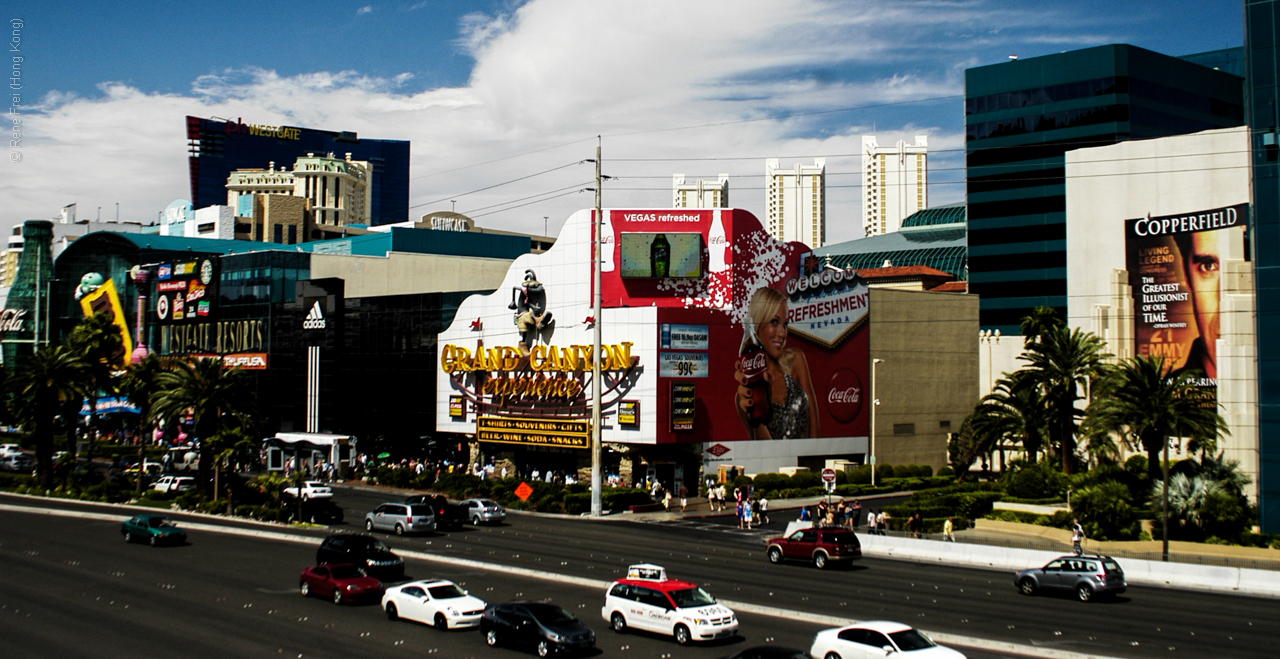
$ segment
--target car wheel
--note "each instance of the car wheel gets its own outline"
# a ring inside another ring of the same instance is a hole
[[[124,532],[124,537],[126,541],[126,543],[132,543],[134,540],[132,533],[128,532]]]
[[[471,521],[472,524],[478,526],[481,522],[481,520],[479,516],[472,516]]]
[[[158,544],[158,536],[152,535],[150,538],[149,542],[152,547],[156,547]]]
[[[365,521],[365,525],[366,531],[371,532],[374,530],[374,526],[371,520],[366,519]]]
[[[434,620],[434,624],[435,628],[442,631],[446,631],[449,629],[447,620],[443,613],[436,613]]]
[[[496,647],[499,643],[499,637],[497,632],[495,629],[491,629],[486,632],[485,637],[486,644],[492,647]]]
[[[824,657],[824,659],[841,659],[840,655],[835,652],[828,652]]]
[[[299,591],[303,597],[310,597],[310,588],[308,583],[304,581],[300,583]]]
[[[1030,596],[1035,594],[1038,589],[1034,580],[1028,577],[1021,579],[1018,585],[1019,589],[1022,594]]]
[[[1087,585],[1083,584],[1077,587],[1077,597],[1082,602],[1088,602],[1092,600],[1094,593],[1092,589]]]
[[[552,653],[552,649],[548,642],[544,640],[540,640],[538,644],[536,649],[539,657],[547,657]]]
[[[611,628],[617,633],[626,633],[627,629],[627,624],[624,617],[621,613],[616,612],[611,615]]]
[[[386,614],[388,619],[393,621],[398,619],[398,611],[396,605],[392,602],[388,602],[386,606]]]
[[[769,561],[772,563],[777,564],[781,563],[783,559],[783,552],[776,546],[770,548],[767,553]]]
[[[828,557],[826,553],[819,551],[814,555],[813,560],[815,567],[819,569],[825,569],[828,564]]]
[[[686,645],[690,643],[691,639],[691,635],[689,630],[684,624],[678,624],[674,630],[674,638],[679,645]]]
[[[404,527],[400,524],[396,524],[395,529],[395,534],[398,536],[403,536],[405,532]]]
[[[332,597],[334,604],[341,605],[343,601],[341,590],[339,588],[335,588]]]

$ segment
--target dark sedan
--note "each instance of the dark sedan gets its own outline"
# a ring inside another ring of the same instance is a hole
[[[154,546],[162,544],[184,544],[187,538],[185,532],[177,527],[176,523],[161,515],[151,515],[146,514],[133,517],[122,523],[121,532],[127,542],[145,541]]]
[[[582,652],[595,648],[595,633],[568,611],[556,605],[542,602],[511,602],[487,606],[480,620],[480,628],[487,644],[493,646],[506,643],[534,649],[540,658],[560,652]]]

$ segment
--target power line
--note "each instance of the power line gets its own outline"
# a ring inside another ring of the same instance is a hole
[[[580,164],[585,161],[576,161],[571,163],[563,165],[532,174],[481,188],[467,192],[452,195],[436,200],[430,202],[426,202],[410,206],[410,209],[442,202],[449,201],[465,196],[517,182]]]

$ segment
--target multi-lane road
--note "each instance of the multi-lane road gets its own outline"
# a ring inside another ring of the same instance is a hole
[[[777,644],[805,649],[828,619],[894,619],[949,636],[978,640],[983,647],[961,647],[970,657],[1008,656],[997,643],[1008,643],[1047,657],[1059,652],[1122,657],[1280,657],[1274,621],[1280,618],[1280,601],[1153,588],[1133,588],[1119,600],[1084,604],[1065,598],[1019,596],[1012,586],[1010,574],[867,558],[850,570],[819,571],[804,563],[773,566],[764,560],[760,533],[700,523],[647,524],[511,515],[506,524],[419,537],[385,538],[394,549],[422,557],[406,561],[412,578],[452,578],[486,601],[548,598],[576,612],[597,631],[601,656],[642,657],[722,657],[754,644]],[[315,547],[325,533],[190,517],[189,545],[159,549],[123,543],[118,524],[131,510],[0,496],[0,555],[6,574],[0,582],[0,630],[6,657],[203,656],[331,657],[436,654],[463,657],[529,656],[515,650],[486,648],[478,634],[465,631],[445,633],[409,623],[387,621],[376,606],[337,606],[319,599],[305,599],[296,593],[298,570],[314,561]],[[723,644],[681,648],[668,639],[641,634],[615,635],[600,617],[604,588],[583,581],[608,582],[639,561],[663,564],[674,577],[697,581],[719,599],[743,603],[741,638]],[[363,513],[390,495],[341,487],[337,498],[349,514],[345,529],[358,530]],[[87,517],[56,516],[21,510],[15,506],[85,512]],[[263,530],[289,537],[259,537]]]

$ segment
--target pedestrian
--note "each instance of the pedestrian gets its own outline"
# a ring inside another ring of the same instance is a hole
[[[736,506],[735,511],[738,523],[738,528],[743,530],[744,518],[743,502],[739,499],[735,505]]]
[[[882,510],[876,514],[876,525],[879,535],[886,535],[887,527],[889,516]]]
[[[842,499],[835,507],[832,516],[832,525],[836,527],[840,527],[844,526],[845,518],[845,505]]]
[[[850,517],[850,529],[855,531],[861,522],[862,512],[862,506],[859,500],[855,499],[853,503],[852,510]]]
[[[670,511],[672,500],[672,494],[670,490],[666,490],[662,501],[664,508],[667,512],[671,512]]]
[[[753,503],[753,499],[749,498],[743,503],[743,520],[746,530],[751,530],[754,518]]]
[[[909,520],[909,525],[913,538],[921,539],[923,534],[923,521],[920,513],[916,512]]]
[[[819,525],[827,523],[829,511],[827,502],[824,500],[820,500],[817,505],[816,521]]]
[[[1072,539],[1073,547],[1073,551],[1076,556],[1080,556],[1083,554],[1082,543],[1086,537],[1082,526],[1078,519],[1073,519]]]
[[[688,495],[688,490],[687,486],[682,483],[679,489],[679,499],[682,513],[686,511]]]
[[[717,504],[717,489],[714,483],[708,480],[708,497],[709,507],[712,512],[718,511]]]
[[[947,517],[944,523],[943,528],[944,541],[955,542],[954,533],[954,525],[951,517]]]
[[[872,535],[876,535],[876,515],[874,511],[868,509],[866,518],[868,533]]]
[[[760,500],[760,518],[759,523],[764,525],[769,523],[768,510],[768,499],[762,496]]]
[[[802,507],[798,521],[811,521],[811,514],[808,507]]]

